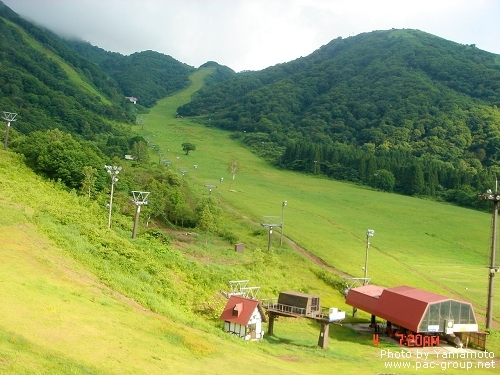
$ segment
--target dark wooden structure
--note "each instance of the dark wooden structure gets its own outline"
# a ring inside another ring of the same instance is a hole
[[[284,308],[281,310],[287,310],[289,313],[296,314],[303,316],[314,316],[321,312],[320,299],[318,296],[311,295],[295,292],[281,292],[279,295],[277,305],[284,307],[289,307],[289,309]]]

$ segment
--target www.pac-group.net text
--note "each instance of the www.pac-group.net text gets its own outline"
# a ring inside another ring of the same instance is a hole
[[[384,362],[385,369],[410,369],[423,370],[427,369],[442,370],[461,369],[465,370],[480,369],[497,369],[494,352],[483,351],[465,352],[451,352],[437,348],[427,351],[417,349],[415,352],[411,352],[403,350],[396,350],[384,349],[380,351],[380,357]]]

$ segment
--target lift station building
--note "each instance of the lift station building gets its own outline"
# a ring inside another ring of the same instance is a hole
[[[453,299],[445,296],[407,286],[401,286],[389,288],[373,285],[367,285],[350,289],[346,297],[346,303],[356,309],[372,314],[372,321],[377,317],[416,333],[441,333],[450,334],[456,332],[478,332],[478,324],[471,304]]]

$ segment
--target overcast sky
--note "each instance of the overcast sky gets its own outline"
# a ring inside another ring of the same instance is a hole
[[[480,49],[500,54],[500,0],[134,0],[1,0],[18,14],[61,35],[78,37],[108,51],[119,52],[126,55],[136,52],[152,50],[168,55],[195,68],[207,61],[215,61],[236,71],[261,69],[307,55],[332,40],[340,36],[344,38],[366,32],[396,28],[407,28],[418,29],[455,42],[466,44],[475,44]]]

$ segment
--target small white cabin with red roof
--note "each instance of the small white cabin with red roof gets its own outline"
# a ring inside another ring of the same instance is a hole
[[[263,338],[264,334],[262,327],[262,322],[266,322],[265,313],[257,300],[245,298],[233,295],[229,299],[220,317],[221,320],[224,320],[224,330],[247,340],[258,340]]]

